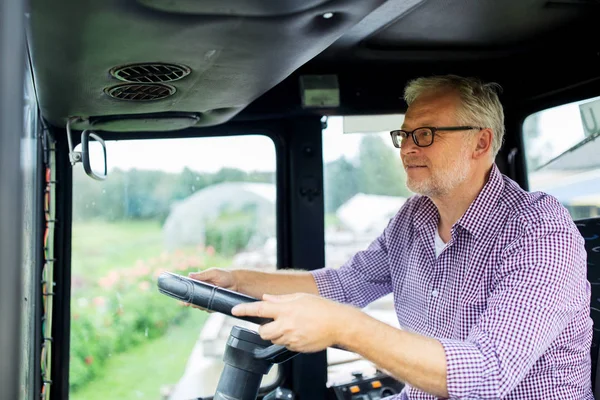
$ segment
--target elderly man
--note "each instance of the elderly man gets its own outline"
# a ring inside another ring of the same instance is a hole
[[[338,269],[268,273],[240,270],[228,271],[212,269],[190,277],[262,298],[259,302],[240,305],[233,309],[235,316],[254,315],[275,319],[258,330],[262,338],[296,351],[315,352],[336,345],[358,353],[407,384],[399,399],[587,399],[592,400],[590,351],[592,332],[590,313],[590,287],[586,277],[586,255],[583,241],[569,214],[554,197],[541,193],[528,193],[499,171],[494,161],[502,142],[504,131],[503,110],[496,92],[497,85],[455,76],[437,76],[411,80],[404,91],[408,107],[402,129],[390,132],[394,145],[398,147],[407,176],[407,187],[417,194],[407,201],[376,240]],[[400,330],[367,316],[360,308],[393,291]]]

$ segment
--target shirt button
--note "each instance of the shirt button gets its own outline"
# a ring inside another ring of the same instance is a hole
[[[432,297],[434,297],[434,298],[438,296],[438,291],[434,289],[431,293]]]

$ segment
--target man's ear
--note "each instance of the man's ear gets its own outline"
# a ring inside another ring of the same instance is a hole
[[[476,146],[473,154],[473,158],[478,159],[487,155],[491,153],[492,149],[492,145],[494,133],[491,128],[486,128],[479,131],[476,135]]]

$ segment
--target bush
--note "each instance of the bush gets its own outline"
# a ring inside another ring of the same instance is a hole
[[[159,293],[156,284],[156,279],[163,271],[168,270],[185,275],[189,272],[201,269],[206,265],[217,266],[227,265],[227,260],[215,255],[213,249],[209,248],[200,256],[196,253],[189,255],[180,252],[169,256],[165,255],[148,263],[140,261],[132,268],[110,272],[98,281],[98,287],[86,291],[86,296],[73,299],[72,306],[70,360],[70,390],[75,391],[102,373],[106,360],[113,354],[127,351],[144,342],[162,336],[170,326],[181,323],[193,310],[183,306],[174,299]]]
[[[256,234],[256,220],[255,213],[250,211],[248,212],[241,211],[237,212],[224,212],[216,219],[207,223],[205,229],[205,242],[207,246],[212,246],[216,252],[225,256],[232,256],[247,248],[250,239]]]

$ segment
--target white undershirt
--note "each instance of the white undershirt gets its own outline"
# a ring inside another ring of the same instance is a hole
[[[436,229],[435,232],[435,247],[436,259],[447,245],[440,237],[438,229]]]

